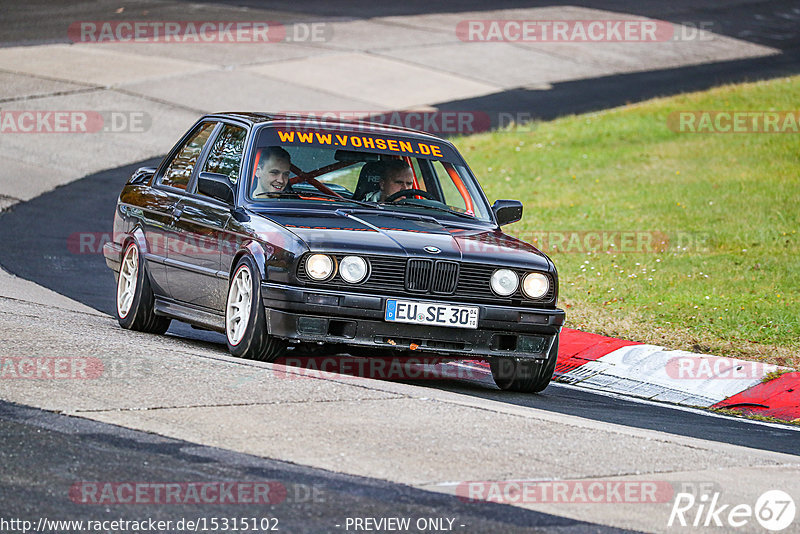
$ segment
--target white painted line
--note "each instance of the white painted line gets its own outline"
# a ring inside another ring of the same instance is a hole
[[[633,397],[623,394],[591,388],[588,392],[594,394],[635,403],[677,410],[695,414],[735,421],[744,423],[800,432],[800,426],[787,424],[776,423],[745,418],[734,417],[718,413],[701,408],[697,408],[675,404]],[[570,389],[578,391],[586,392],[588,388],[583,387],[570,384],[551,382],[550,387]]]

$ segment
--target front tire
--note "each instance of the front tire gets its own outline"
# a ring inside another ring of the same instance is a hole
[[[232,355],[248,359],[271,362],[283,354],[287,344],[283,341],[267,334],[265,314],[260,292],[261,282],[258,268],[251,256],[243,256],[237,264],[230,282],[225,311],[225,330],[228,348]]]
[[[155,299],[146,270],[145,265],[141,257],[138,246],[134,241],[126,246],[120,266],[117,283],[116,300],[116,314],[119,324],[124,328],[149,333],[164,334],[172,321],[167,317],[156,315],[154,309]]]
[[[554,374],[558,353],[559,339],[557,336],[546,359],[542,360],[522,360],[513,358],[501,357],[492,358],[490,362],[491,371],[496,384],[500,389],[504,390],[528,393],[537,393],[543,391],[548,385]]]

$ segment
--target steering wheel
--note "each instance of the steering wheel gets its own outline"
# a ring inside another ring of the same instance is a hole
[[[419,189],[407,189],[405,190],[399,191],[391,195],[384,200],[384,202],[392,202],[402,197],[421,196],[426,199],[436,201],[434,195],[427,191]]]

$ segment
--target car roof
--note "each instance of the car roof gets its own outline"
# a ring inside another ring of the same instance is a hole
[[[227,118],[236,119],[247,122],[254,126],[274,123],[275,126],[301,126],[305,128],[312,127],[328,128],[333,127],[341,127],[346,130],[358,129],[364,131],[376,133],[392,133],[422,139],[434,140],[452,145],[449,141],[425,132],[409,128],[365,121],[327,118],[323,116],[318,116],[294,114],[290,115],[265,112],[219,112],[204,116],[204,118]]]

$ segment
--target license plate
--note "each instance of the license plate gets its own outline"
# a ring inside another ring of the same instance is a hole
[[[392,299],[388,299],[385,312],[385,321],[396,322],[476,329],[478,318],[478,307],[472,306],[453,305]]]

